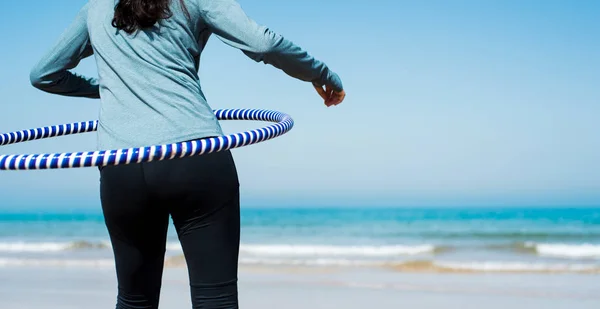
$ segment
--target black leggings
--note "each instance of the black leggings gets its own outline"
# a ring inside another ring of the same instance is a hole
[[[118,285],[117,309],[158,309],[165,253],[167,231],[171,214],[184,254],[188,270],[193,308],[238,308],[237,274],[240,234],[239,186],[235,164],[229,150],[211,154],[172,160],[100,168],[101,181],[100,190],[102,207],[114,253]]]

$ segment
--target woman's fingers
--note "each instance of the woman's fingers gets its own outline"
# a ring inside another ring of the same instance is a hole
[[[332,96],[334,92],[331,86],[330,85],[326,85],[326,93],[329,100]]]
[[[332,87],[328,85],[324,88],[320,86],[314,85],[314,87],[319,95],[321,96],[324,101],[325,105],[329,107],[333,105],[337,105],[341,103],[344,99],[346,94],[344,90],[340,92],[338,92],[334,91]]]
[[[319,95],[326,101],[328,98],[328,96],[326,92],[323,88],[322,86],[314,85],[314,87]]]
[[[327,102],[328,106],[335,105],[339,105],[344,100],[346,93],[345,95],[345,91],[342,90],[341,92],[333,92],[332,96],[330,98]]]

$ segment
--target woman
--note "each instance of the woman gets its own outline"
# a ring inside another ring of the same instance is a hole
[[[31,71],[31,82],[37,88],[53,94],[101,99],[98,133],[98,149],[127,148],[177,142],[223,135],[222,130],[203,94],[198,77],[199,57],[212,33],[227,44],[239,49],[253,60],[270,64],[297,79],[312,83],[327,107],[341,103],[345,96],[341,81],[325,64],[313,58],[296,45],[250,19],[235,0],[91,0],[83,7],[74,21],[54,46]],[[100,168],[101,203],[114,254],[118,284],[117,308],[158,308],[168,223],[171,215],[184,252],[188,268],[193,308],[238,308],[237,277],[240,226],[239,209],[239,186],[235,165],[229,150],[208,155],[165,161]],[[77,66],[80,60],[95,55],[99,79],[85,77],[69,71]]]

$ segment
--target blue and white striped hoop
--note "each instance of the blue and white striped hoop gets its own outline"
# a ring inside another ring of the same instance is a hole
[[[24,154],[0,155],[0,170],[31,170],[96,167],[167,160],[211,153],[256,144],[282,135],[290,131],[295,123],[289,115],[277,111],[250,109],[223,109],[214,111],[218,120],[251,120],[266,121],[276,123],[266,127],[245,132],[223,136],[170,144],[158,145],[135,148],[87,152],[44,154]],[[0,146],[41,139],[97,131],[98,121],[88,121],[13,132],[0,135]]]

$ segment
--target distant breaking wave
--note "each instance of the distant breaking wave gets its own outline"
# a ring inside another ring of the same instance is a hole
[[[562,240],[600,239],[600,231],[596,230],[592,231],[580,230],[582,231],[488,231],[466,231],[462,232],[454,231],[427,231],[402,234],[404,235],[426,237],[445,239],[459,239],[463,238],[468,239],[504,239],[525,240],[529,239]]]
[[[426,254],[434,254],[451,250],[451,247],[436,246],[427,244],[410,246],[402,245],[374,246],[364,246],[307,245],[271,244],[240,244],[240,254],[245,254],[255,256],[275,256],[288,257],[327,256],[366,257],[383,257],[404,256]],[[167,244],[167,249],[173,251],[181,251],[181,247],[178,243]]]
[[[110,243],[106,242],[73,241],[75,242],[43,242],[39,243],[21,242],[0,243],[0,252],[9,252],[13,253],[28,252],[36,252],[40,253],[45,252],[55,252],[72,250],[93,249],[103,249],[110,248]]]
[[[525,243],[524,246],[525,248],[529,248],[541,256],[551,257],[572,258],[576,259],[585,258],[600,258],[600,245],[586,244],[563,244]]]
[[[445,249],[426,244],[426,245],[405,246],[401,245],[383,246],[336,246],[314,245],[241,245],[240,252],[252,255],[267,256],[334,256],[357,257],[355,256],[374,257],[388,257],[408,255],[431,254]]]
[[[0,258],[0,267],[73,267],[96,268],[114,268],[114,261],[111,259],[91,259],[87,260],[81,259],[35,259],[13,258]]]
[[[577,259],[600,259],[600,245],[596,244],[572,244],[550,243],[522,242],[511,243],[513,244],[499,245],[490,245],[486,247],[489,250],[508,250],[524,254],[534,254],[543,257]]]
[[[450,247],[437,247],[430,244],[409,246],[403,245],[375,246],[344,246],[314,245],[258,244],[241,244],[239,253],[260,256],[296,256],[300,257],[311,256],[335,256],[358,257],[384,257],[405,256],[425,254],[433,254],[450,250]],[[73,242],[42,242],[38,243],[20,242],[16,242],[0,243],[0,252],[9,252],[13,253],[28,252],[35,252],[39,253],[50,252],[56,252],[74,250],[99,249],[107,249],[111,248],[110,242],[100,242],[77,241]],[[166,248],[170,251],[182,251],[181,247],[179,243],[168,243]]]

